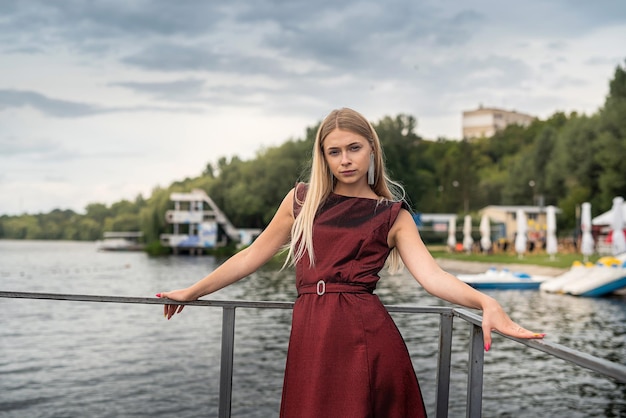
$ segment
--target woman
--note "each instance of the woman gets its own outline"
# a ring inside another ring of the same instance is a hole
[[[251,246],[236,254],[207,276],[188,288],[156,295],[175,301],[190,301],[212,293],[252,273],[288,243],[289,247],[289,262],[296,266],[296,286],[299,294],[294,306],[292,327],[286,366],[281,407],[281,417],[421,417],[426,415],[417,379],[404,341],[390,316],[374,293],[379,272],[387,261],[392,272],[404,265],[426,291],[451,303],[482,310],[485,351],[490,349],[492,329],[517,338],[541,338],[545,336],[524,329],[512,321],[495,300],[473,289],[439,267],[421,240],[417,227],[403,200],[402,188],[387,177],[379,138],[370,123],[354,110],[343,108],[330,113],[321,124],[315,140],[309,184],[299,184],[287,194],[269,225]],[[163,310],[167,319],[182,311],[183,306],[168,301]]]

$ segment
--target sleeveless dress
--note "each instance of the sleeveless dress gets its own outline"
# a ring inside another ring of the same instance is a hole
[[[406,345],[390,315],[373,292],[389,252],[387,236],[404,203],[352,197],[331,194],[319,210],[313,225],[313,242],[315,250],[315,265],[311,268],[307,253],[296,266],[296,285],[299,293],[295,303],[284,380],[280,416],[284,418],[409,418],[426,416],[420,389]],[[296,189],[301,202],[306,191],[300,185]],[[301,207],[294,202],[294,217],[299,213]]]

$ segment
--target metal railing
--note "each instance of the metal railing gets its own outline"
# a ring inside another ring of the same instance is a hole
[[[464,309],[445,307],[399,306],[385,306],[389,312],[408,313],[427,313],[440,315],[439,334],[438,361],[436,380],[436,418],[446,418],[448,414],[451,362],[453,327],[453,318],[457,317],[469,323],[471,327],[468,352],[467,393],[466,416],[472,418],[482,416],[483,367],[484,359],[483,339],[480,316]],[[220,383],[218,413],[219,418],[229,418],[231,413],[236,308],[292,309],[294,304],[289,302],[199,300],[190,302],[176,302],[182,305],[217,307],[222,308],[222,326]],[[626,366],[589,355],[562,345],[542,340],[533,340],[519,339],[500,334],[506,338],[614,379],[626,384]],[[45,299],[52,300],[109,303],[154,304],[162,305],[165,300],[158,298],[148,298],[105,296],[0,291],[0,298]]]

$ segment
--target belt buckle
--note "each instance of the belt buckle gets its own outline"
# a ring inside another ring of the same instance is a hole
[[[316,288],[316,292],[318,296],[321,296],[325,294],[326,290],[326,283],[323,281],[325,280],[319,280],[317,283]]]

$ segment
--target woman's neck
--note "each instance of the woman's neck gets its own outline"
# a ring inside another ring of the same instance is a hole
[[[359,197],[377,199],[378,197],[369,185],[337,183],[334,188],[333,192],[336,194],[351,197]]]

